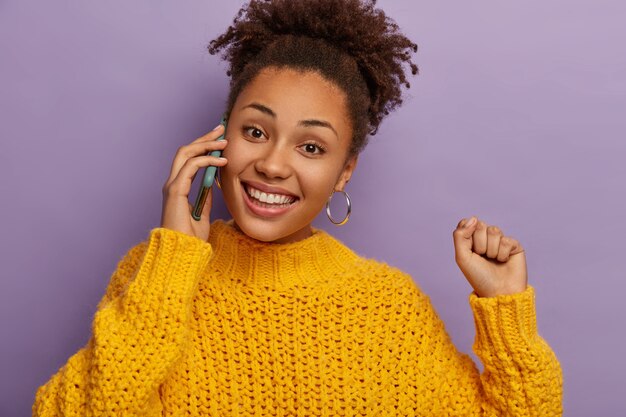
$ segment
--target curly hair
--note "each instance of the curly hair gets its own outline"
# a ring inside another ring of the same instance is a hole
[[[397,24],[381,10],[375,8],[376,0],[252,0],[241,8],[226,32],[210,42],[207,50],[213,55],[222,52],[221,57],[230,63],[226,74],[231,77],[227,113],[231,111],[236,99],[245,86],[263,69],[268,67],[292,69],[317,72],[328,80],[333,82],[346,93],[353,134],[349,155],[357,155],[367,143],[367,134],[375,135],[383,117],[403,103],[401,87],[411,88],[403,65],[407,63],[413,75],[418,73],[418,66],[411,61],[411,52],[417,52],[417,46],[400,32]]]

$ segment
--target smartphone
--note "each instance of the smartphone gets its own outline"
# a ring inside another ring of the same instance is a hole
[[[192,211],[192,218],[197,221],[200,221],[202,209],[205,203],[211,186],[213,185],[217,169],[217,166],[209,166],[205,168],[202,183],[199,189],[194,207]],[[216,140],[224,140],[226,129],[226,115],[221,119],[220,124],[224,126],[224,133]],[[216,157],[220,157],[223,152],[219,150],[211,151],[210,155]]]

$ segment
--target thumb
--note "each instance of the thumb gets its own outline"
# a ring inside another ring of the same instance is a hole
[[[472,237],[478,223],[477,218],[473,216],[470,218],[461,220],[453,233],[453,238],[455,250],[455,256],[458,261],[463,261],[472,255],[472,249],[473,241]]]

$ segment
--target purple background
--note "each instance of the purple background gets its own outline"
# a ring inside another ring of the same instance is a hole
[[[316,223],[363,255],[378,258],[409,272],[432,300],[459,349],[470,352],[475,330],[467,300],[470,288],[454,261],[452,232],[460,218],[475,215],[521,241],[526,250],[531,285],[536,286],[539,330],[558,355],[565,374],[565,416],[626,416],[624,334],[626,276],[624,266],[626,155],[626,55],[624,51],[626,5],[621,1],[526,1],[422,2],[387,0],[378,3],[420,47],[416,59],[422,73],[414,78],[405,105],[388,118],[363,154],[349,190],[355,209],[348,225],[334,228],[322,214]],[[242,1],[4,1],[0,2],[0,183],[1,347],[0,416],[28,416],[36,388],[47,381],[89,338],[92,316],[119,258],[159,224],[163,186],[176,149],[215,127],[227,93],[226,65],[206,52],[206,43],[229,25]],[[227,215],[220,200],[214,211],[220,218]]]

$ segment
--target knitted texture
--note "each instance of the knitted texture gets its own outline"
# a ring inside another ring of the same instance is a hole
[[[153,228],[148,239],[132,248],[119,263],[94,317],[91,339],[44,385],[37,390],[32,414],[36,416],[182,416],[364,416],[561,416],[562,370],[552,350],[537,333],[533,287],[520,294],[490,298],[469,297],[477,332],[474,350],[485,366],[481,375],[469,356],[456,350],[429,300],[407,274],[383,263],[361,257],[325,232],[315,229],[313,236],[295,243],[273,244],[258,242],[237,231],[230,222],[213,222],[208,242],[165,228]]]

